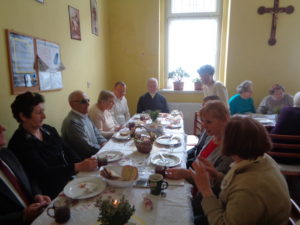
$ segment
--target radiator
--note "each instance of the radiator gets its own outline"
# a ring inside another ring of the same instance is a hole
[[[201,106],[201,103],[193,102],[169,102],[169,105],[170,111],[176,109],[182,112],[183,114],[184,126],[184,130],[186,134],[193,134],[194,120],[194,115],[197,110],[198,112]]]

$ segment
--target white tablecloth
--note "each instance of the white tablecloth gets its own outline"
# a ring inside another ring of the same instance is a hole
[[[149,195],[150,190],[146,188],[138,188],[134,187],[122,188],[116,188],[107,186],[104,192],[90,199],[75,201],[72,206],[71,211],[71,219],[65,224],[70,225],[98,225],[97,218],[99,211],[94,205],[96,201],[100,196],[105,197],[111,196],[114,199],[119,199],[123,194],[128,201],[135,206],[136,210],[132,220],[137,225],[184,225],[193,224],[192,219],[192,210],[190,202],[190,191],[191,185],[182,180],[180,181],[169,181],[169,186],[166,191],[166,197]],[[185,142],[186,136],[182,133],[182,129],[165,130],[179,137],[181,141],[181,145],[172,149],[159,146],[154,144],[150,155],[137,152],[133,140],[125,142],[121,142],[111,139],[99,152],[115,150],[121,151],[125,156],[120,160],[109,165],[133,165],[139,168],[139,177],[148,179],[149,174],[154,173],[154,167],[151,163],[150,160],[153,154],[160,151],[175,154],[182,160],[181,165],[184,168],[186,159]],[[53,218],[47,216],[45,211],[31,224],[36,225],[49,225],[56,224]],[[143,204],[143,198],[145,196],[151,199],[154,207],[152,211],[145,211]],[[81,173],[77,174],[77,177],[88,176],[99,176],[99,171],[88,173]]]

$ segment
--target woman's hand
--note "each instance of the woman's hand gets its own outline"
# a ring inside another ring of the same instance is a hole
[[[202,157],[199,158],[199,159],[204,165],[207,171],[208,172],[211,179],[212,180],[221,180],[223,178],[224,174],[216,170],[214,166],[206,159]]]
[[[88,172],[96,170],[98,166],[98,162],[96,158],[89,158],[87,159],[86,159],[78,163],[75,163],[75,171],[80,172]]]
[[[189,171],[187,169],[181,168],[170,168],[166,170],[166,178],[178,180],[179,179],[187,179],[191,177]]]
[[[198,189],[201,193],[203,197],[208,197],[213,195],[213,191],[212,193],[209,177],[209,173],[204,163],[200,160],[196,159],[192,165],[194,170],[189,170],[190,174],[192,177]]]

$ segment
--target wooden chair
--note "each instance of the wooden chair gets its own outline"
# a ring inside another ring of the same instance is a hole
[[[299,224],[300,218],[300,208],[297,204],[293,199],[290,199],[291,203],[291,213],[289,219],[289,223],[287,224],[291,225],[294,225]]]
[[[290,135],[285,135],[269,134],[271,138],[273,143],[273,149],[277,151],[272,151],[268,152],[269,155],[273,157],[288,158],[298,158],[300,163],[300,144],[290,144],[289,145],[288,142],[294,140],[295,141],[299,141],[299,143],[300,143],[300,136]],[[277,164],[279,165],[281,172],[285,175],[296,176],[300,176],[300,164],[296,165],[292,165],[280,163]],[[288,150],[292,150],[291,149],[296,150],[296,153],[290,153],[284,151]],[[280,140],[283,142],[287,142],[287,143],[275,143],[273,140],[277,139],[275,140]],[[276,152],[279,150],[281,152]]]
[[[199,115],[199,113],[197,112],[195,112],[194,119],[194,130],[193,134],[197,136],[201,131],[201,121]]]

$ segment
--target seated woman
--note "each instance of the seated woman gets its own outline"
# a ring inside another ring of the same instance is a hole
[[[247,81],[243,81],[240,85],[237,86],[237,90],[238,94],[235,95],[230,98],[229,102],[229,106],[231,115],[237,114],[254,113],[255,113],[255,108],[253,103],[253,99],[251,98],[253,91],[253,87],[252,81],[246,80]]]
[[[101,91],[98,97],[98,100],[96,104],[92,106],[89,112],[89,116],[96,126],[100,131],[105,138],[107,139],[111,138],[114,133],[120,129],[117,125],[117,123],[109,110],[111,110],[114,104],[114,95],[112,92],[104,90],[105,91]]]
[[[198,158],[205,158],[213,164],[217,169],[221,173],[225,174],[229,170],[229,166],[232,161],[230,157],[225,156],[221,154],[221,148],[220,144],[224,134],[224,128],[226,124],[229,119],[229,112],[227,107],[224,103],[219,100],[214,100],[206,103],[204,107],[200,111],[200,116],[202,123],[203,128],[205,129],[208,136],[204,139],[204,143],[202,149],[199,143],[198,149],[196,148],[194,153],[195,157],[189,159],[188,166],[192,163],[192,161]],[[191,176],[188,169],[181,168],[171,168],[166,171],[166,177],[172,179],[184,179],[191,180]],[[195,188],[193,191],[194,198],[192,199],[192,203],[195,222],[196,224],[203,223],[203,218],[200,216],[202,212],[201,208],[198,203],[202,197]],[[217,194],[220,192],[218,187],[213,191]],[[203,141],[200,139],[200,143]]]
[[[287,106],[293,106],[293,97],[285,92],[285,90],[282,86],[278,84],[274,84],[270,90],[269,91],[270,95],[263,98],[257,109],[257,113],[266,114],[278,114],[282,108],[286,107]]]
[[[252,224],[267,225],[273,224],[280,225],[287,225],[290,212],[290,198],[288,188],[285,179],[281,173],[275,161],[265,153],[271,149],[271,142],[265,128],[258,122],[250,118],[232,117],[228,123],[225,129],[222,145],[222,154],[229,156],[235,161],[226,175],[220,174],[207,160],[201,159],[195,161],[193,165],[194,171],[189,171],[192,177],[203,197],[201,204],[210,225],[225,224],[233,224],[254,225]],[[211,182],[215,182],[221,180],[221,192],[217,198],[211,188]]]
[[[83,171],[94,171],[97,167],[97,160],[89,158],[81,162],[80,163],[77,154],[64,143],[58,134],[55,128],[42,123],[46,117],[44,111],[44,97],[37,93],[26,92],[17,96],[11,106],[14,118],[19,122],[19,128],[16,130],[11,139],[8,146],[15,154],[23,166],[30,179],[37,183],[43,194],[49,195],[49,196],[54,199],[76,172]]]

